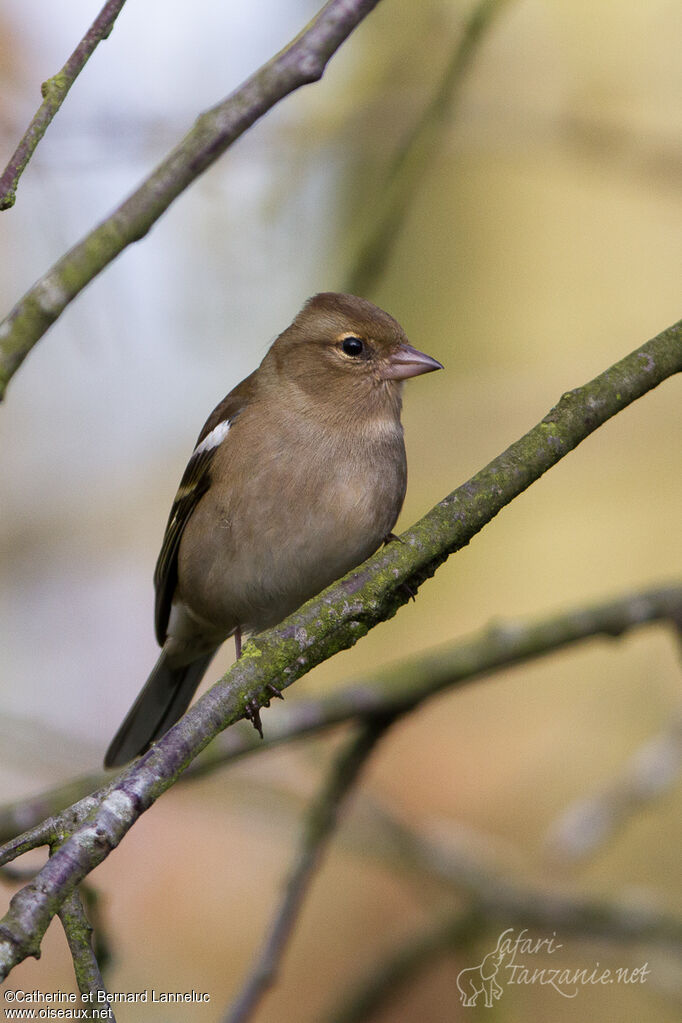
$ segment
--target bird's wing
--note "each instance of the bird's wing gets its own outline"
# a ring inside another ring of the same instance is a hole
[[[154,575],[155,595],[155,628],[157,640],[162,647],[165,640],[171,606],[178,578],[178,552],[183,532],[193,512],[211,484],[210,467],[218,447],[225,441],[231,425],[248,403],[253,393],[253,374],[232,390],[210,415],[198,437],[196,445],[183,475],[171,509]]]

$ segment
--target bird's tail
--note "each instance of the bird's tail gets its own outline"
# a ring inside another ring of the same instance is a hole
[[[216,651],[212,651],[187,665],[176,667],[171,666],[167,655],[163,649],[146,683],[109,746],[104,761],[105,768],[120,767],[147,750],[152,743],[159,740],[185,712]]]

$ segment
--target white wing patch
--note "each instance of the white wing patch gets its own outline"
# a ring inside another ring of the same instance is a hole
[[[200,455],[211,450],[221,444],[227,435],[231,424],[230,420],[225,420],[220,423],[198,444],[193,453],[193,456]]]

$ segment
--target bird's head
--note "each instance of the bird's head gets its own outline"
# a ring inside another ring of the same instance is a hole
[[[276,340],[263,363],[263,368],[273,369],[280,381],[291,381],[319,400],[361,402],[365,399],[376,401],[387,400],[400,404],[400,384],[404,379],[443,368],[440,363],[411,346],[402,328],[393,317],[367,300],[351,295],[328,292],[315,295],[308,301],[292,323]]]

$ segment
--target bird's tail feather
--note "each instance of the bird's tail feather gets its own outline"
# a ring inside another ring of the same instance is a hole
[[[119,767],[124,765],[147,749],[153,742],[158,741],[185,712],[216,651],[212,651],[187,665],[176,667],[171,666],[163,649],[147,681],[108,748],[104,762],[106,768]]]

